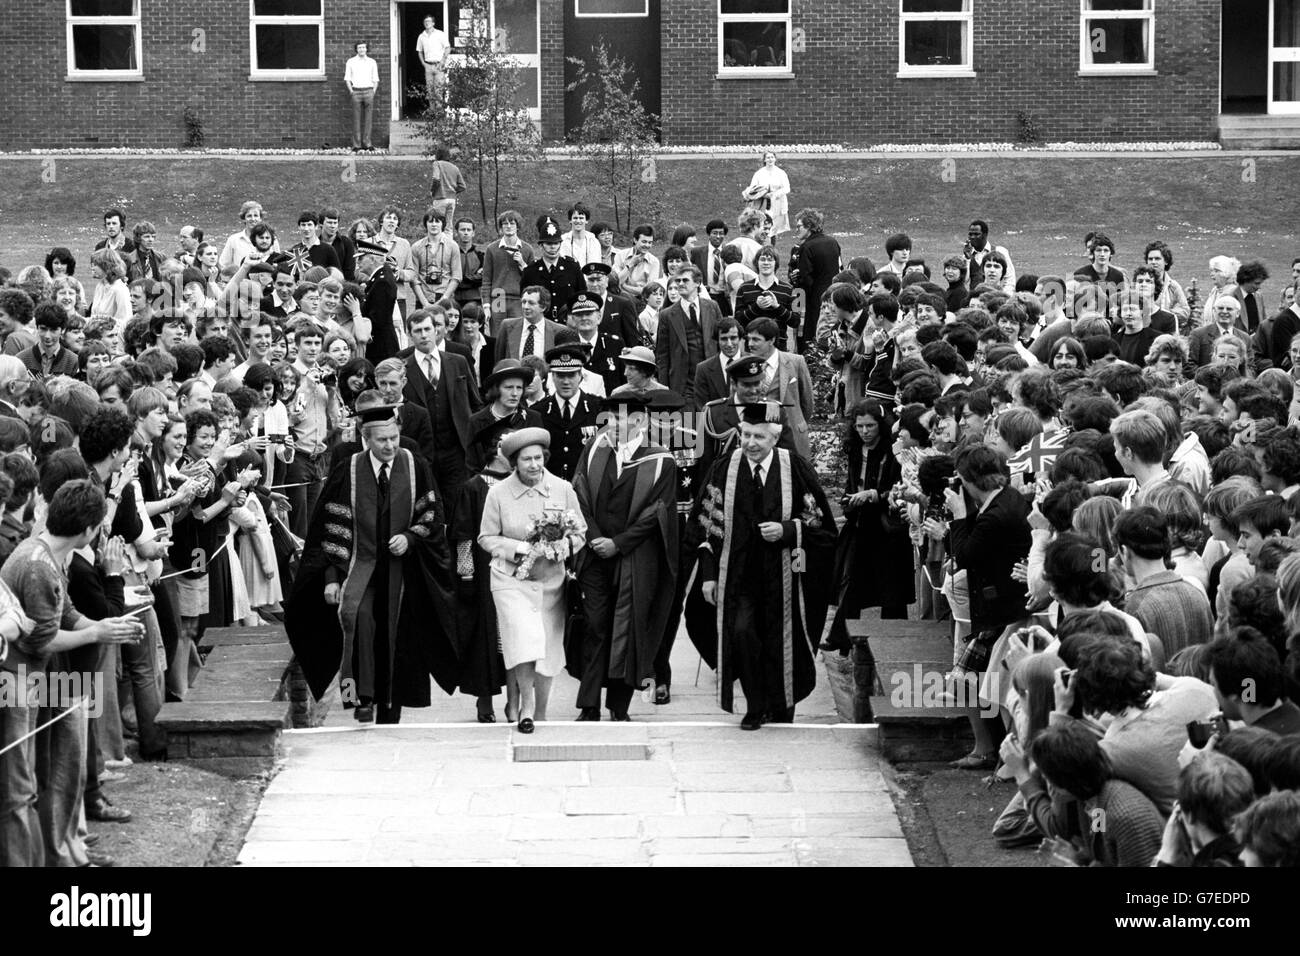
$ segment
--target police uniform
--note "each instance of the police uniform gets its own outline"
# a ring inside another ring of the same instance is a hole
[[[523,268],[521,275],[521,289],[535,285],[547,289],[551,298],[551,305],[545,317],[564,324],[570,306],[579,293],[585,291],[585,285],[578,262],[569,256],[560,256],[554,267],[548,268],[541,256]],[[545,216],[538,220],[538,243],[561,242],[562,235],[559,225],[552,217]]]
[[[617,294],[607,286],[607,292],[602,306],[600,324],[601,331],[614,333],[626,345],[648,344],[653,349],[654,342],[640,342],[637,304],[630,298]],[[582,269],[584,280],[594,274],[604,275],[609,280],[613,271],[609,264],[602,262],[588,262]]]
[[[734,397],[729,396],[706,403],[700,416],[699,427],[703,433],[700,443],[701,452],[697,465],[698,475],[706,475],[713,462],[729,454],[738,447],[740,414]],[[763,360],[748,354],[733,361],[726,369],[727,376],[733,382],[742,378],[753,378],[765,374],[765,364]],[[786,416],[774,414],[773,421],[780,420],[782,424],[782,433],[778,442],[778,447],[795,450],[794,437]]]
[[[626,382],[623,364],[620,359],[626,344],[620,335],[598,327],[597,337],[590,343],[580,339],[582,346],[590,351],[585,360],[587,369],[603,379],[605,387],[605,394],[609,395]],[[600,297],[593,292],[582,292],[575,298],[570,308],[570,316],[592,312],[600,312],[602,305]]]
[[[570,400],[573,404],[570,420],[565,422],[563,402],[556,393],[549,395],[531,408],[541,415],[543,425],[551,435],[550,458],[548,470],[567,481],[572,481],[583,448],[597,433],[601,407],[599,399],[581,390]],[[582,349],[575,342],[549,349],[545,356],[553,374],[579,372],[583,370]]]

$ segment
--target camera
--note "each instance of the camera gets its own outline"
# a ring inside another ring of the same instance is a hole
[[[266,437],[271,444],[281,445],[286,444],[287,434],[275,434],[267,433]]]
[[[1191,721],[1186,724],[1188,739],[1192,746],[1197,749],[1203,749],[1214,736],[1225,737],[1229,729],[1227,720],[1221,712],[1206,721]]]
[[[959,475],[954,475],[948,479],[947,484],[948,488],[959,494],[962,490],[962,481]]]

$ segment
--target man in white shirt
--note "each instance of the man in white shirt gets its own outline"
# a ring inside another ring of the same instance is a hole
[[[429,103],[441,103],[441,94],[445,81],[445,58],[451,47],[446,33],[436,28],[434,17],[426,16],[423,21],[424,30],[417,39],[416,48],[417,55],[423,66]]]
[[[352,151],[374,150],[371,140],[373,117],[373,101],[379,85],[379,70],[376,62],[367,55],[367,43],[361,42],[355,44],[355,55],[346,62],[344,79],[353,103],[353,130]]]
[[[658,259],[651,251],[654,241],[654,228],[649,225],[640,225],[635,228],[633,247],[616,254],[614,269],[619,278],[621,294],[632,297],[639,296],[646,285],[662,277],[662,270]]]

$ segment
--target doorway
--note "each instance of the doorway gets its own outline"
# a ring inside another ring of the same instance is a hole
[[[437,29],[447,32],[450,41],[454,42],[454,30],[448,30],[450,0],[393,0],[392,5],[392,120],[418,119],[428,104],[423,92],[424,78],[423,67],[416,52],[416,43],[424,28],[423,21],[426,16],[433,16]]]
[[[1269,47],[1269,11],[1271,0],[1224,0],[1222,11],[1221,64],[1221,112],[1227,114],[1263,114],[1268,112],[1269,67],[1266,52]]]

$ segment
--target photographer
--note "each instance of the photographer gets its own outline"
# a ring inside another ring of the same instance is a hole
[[[459,246],[446,230],[443,214],[430,206],[422,219],[427,234],[412,246],[412,258],[416,273],[415,292],[421,308],[428,308],[435,304],[447,307],[455,304],[457,291],[463,279],[463,258]]]
[[[926,519],[925,531],[932,538],[949,537],[950,551],[957,567],[966,571],[970,601],[972,636],[957,667],[958,673],[977,674],[986,669],[989,651],[1002,629],[1024,617],[1025,585],[1013,577],[1014,566],[1028,554],[1030,547],[1029,504],[1021,494],[1008,486],[1005,456],[987,446],[974,446],[963,450],[955,461],[962,490],[947,489],[943,498],[953,518],[950,524],[937,518]],[[976,745],[972,752],[954,764],[958,769],[986,770],[996,766],[999,722],[975,716],[970,717]]]

